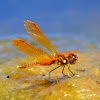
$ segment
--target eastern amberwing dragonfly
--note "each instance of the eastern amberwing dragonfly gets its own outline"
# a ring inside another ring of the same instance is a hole
[[[24,41],[20,39],[12,39],[12,42],[16,48],[17,48],[24,53],[30,56],[34,57],[38,57],[40,56],[45,57],[45,60],[41,60],[36,62],[26,63],[22,64],[16,67],[23,68],[32,66],[41,65],[50,65],[55,63],[56,62],[59,66],[53,69],[49,72],[49,80],[50,78],[50,73],[56,69],[62,66],[63,67],[62,72],[63,75],[65,75],[64,72],[65,65],[66,65],[68,66],[68,70],[74,75],[72,71],[71,72],[70,67],[69,65],[71,64],[75,64],[78,58],[77,55],[73,54],[74,53],[79,51],[80,50],[76,50],[62,53],[58,53],[55,47],[54,46],[49,40],[43,33],[35,23],[28,20],[26,20],[25,22],[24,20],[24,25],[26,30],[31,37],[42,46],[50,52],[50,54],[47,53],[40,50],[36,48]],[[68,54],[67,55],[67,56],[64,55]]]

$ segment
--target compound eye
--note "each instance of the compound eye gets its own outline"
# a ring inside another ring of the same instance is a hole
[[[69,58],[70,64],[75,64],[78,58],[77,55],[73,54],[70,54],[68,58]]]

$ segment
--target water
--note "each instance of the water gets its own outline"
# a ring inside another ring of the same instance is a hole
[[[34,99],[45,100],[52,100],[50,99],[56,100],[60,100],[66,99],[73,100],[73,99],[77,100],[86,99],[90,100],[94,99],[96,100],[100,99],[100,48],[100,43],[99,34],[91,34],[67,33],[68,34],[64,33],[62,34],[60,33],[56,33],[52,34],[45,34],[54,45],[59,52],[66,52],[68,51],[80,49],[80,52],[76,53],[78,56],[78,61],[75,65],[71,65],[71,69],[76,75],[71,78],[69,77],[65,77],[61,74],[62,69],[60,69],[56,76],[58,79],[60,87],[60,90],[54,76],[54,71],[51,75],[51,80],[53,81],[48,80],[48,75],[49,71],[56,67],[57,67],[57,65],[45,66],[36,66],[22,69],[18,68],[16,68],[17,65],[32,61],[36,59],[38,58],[36,58],[32,59],[15,48],[12,44],[11,39],[16,38],[22,39],[36,47],[47,52],[42,47],[37,44],[27,35],[12,35],[8,37],[1,37],[0,40],[0,75],[1,79],[0,86],[0,100],[21,99],[25,99],[30,100]],[[68,75],[67,65],[64,73]],[[9,74],[9,78],[5,78],[8,76]],[[68,74],[71,75],[71,73]]]

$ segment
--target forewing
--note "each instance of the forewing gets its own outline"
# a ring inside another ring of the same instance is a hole
[[[57,55],[64,55],[74,53],[79,51],[81,50],[75,50],[71,51],[62,53],[58,53]]]
[[[43,33],[36,24],[28,20],[27,20],[23,22],[25,23],[24,24],[25,28],[30,36],[37,42],[44,47],[49,51],[50,51],[51,55],[53,55],[57,54],[57,51],[53,45]]]
[[[12,39],[12,42],[16,48],[17,48],[24,53],[30,56],[34,57],[38,57],[42,56],[47,58],[47,59],[52,57],[48,54],[36,48],[24,41],[19,39]]]

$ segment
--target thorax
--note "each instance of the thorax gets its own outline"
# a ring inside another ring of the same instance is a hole
[[[64,55],[60,55],[58,56],[59,58],[56,62],[57,64],[62,65],[69,63],[68,62],[68,61]]]

